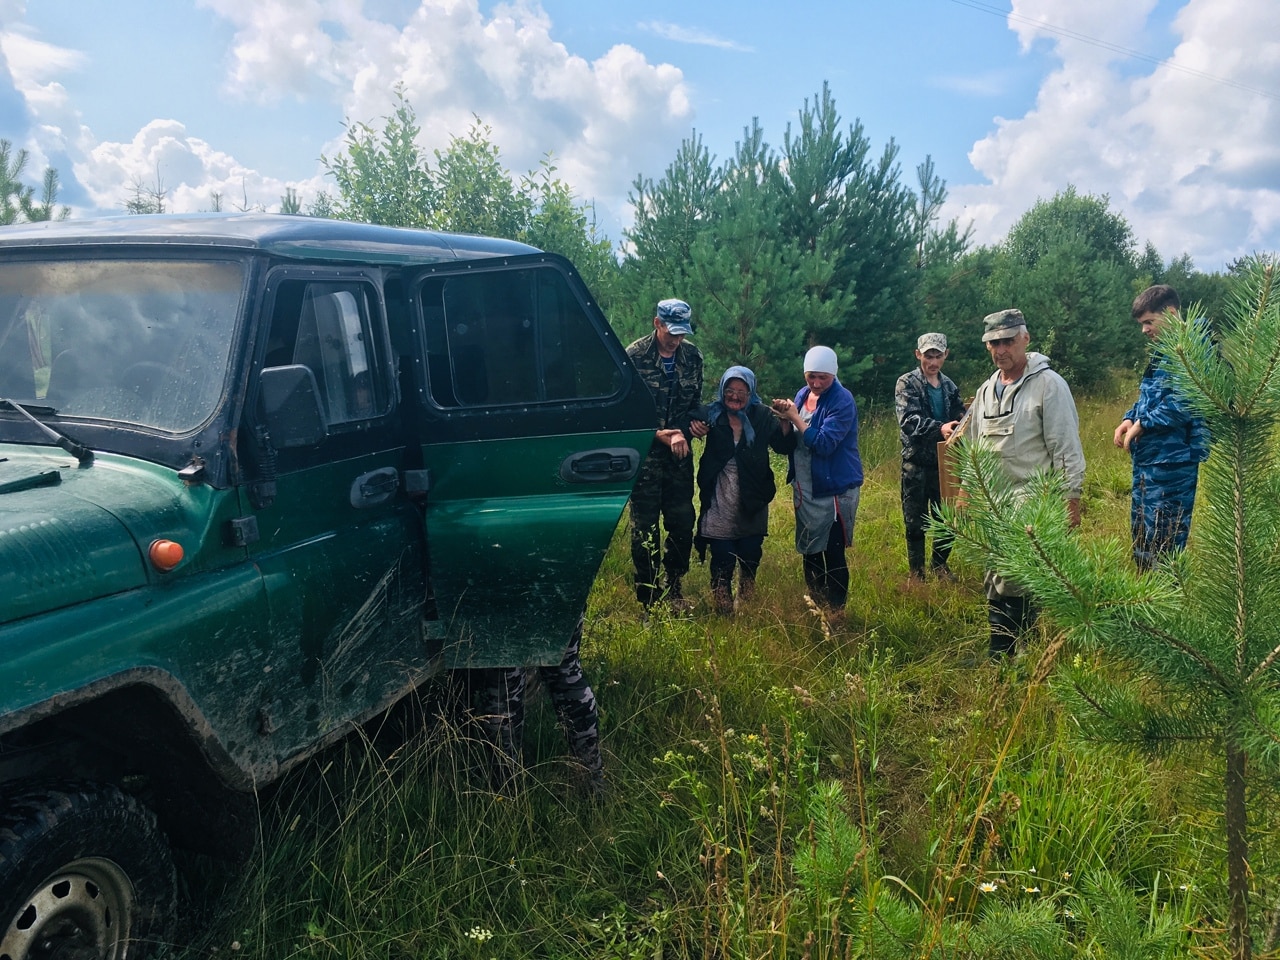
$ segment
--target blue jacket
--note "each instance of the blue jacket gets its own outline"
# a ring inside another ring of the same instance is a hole
[[[1123,419],[1141,421],[1144,433],[1130,446],[1135,466],[1158,464],[1196,463],[1207,460],[1209,436],[1202,419],[1193,416],[1175,392],[1170,377],[1157,355],[1153,355],[1142,377],[1137,401],[1125,414]]]
[[[835,378],[831,387],[818,398],[817,407],[807,429],[800,436],[800,441],[810,449],[813,490],[813,496],[833,496],[862,485],[864,477],[858,446],[858,426],[856,405],[852,394]],[[801,408],[809,395],[809,389],[806,385],[797,394],[794,401],[797,408]],[[794,480],[794,459],[791,460],[787,481]]]

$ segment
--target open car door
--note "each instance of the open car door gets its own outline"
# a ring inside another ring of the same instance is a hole
[[[559,663],[654,435],[656,419],[652,400],[604,317],[568,261],[550,253],[425,267],[411,277],[408,294],[425,360],[420,379],[418,439],[421,445],[430,585],[435,600],[435,625],[446,644],[446,662],[454,668]]]

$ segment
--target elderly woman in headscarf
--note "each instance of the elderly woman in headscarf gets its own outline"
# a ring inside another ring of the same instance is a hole
[[[777,492],[769,453],[770,447],[783,455],[790,452],[795,442],[790,423],[780,421],[757,395],[755,374],[745,366],[729,366],[720,379],[716,399],[707,409],[708,430],[697,476],[701,502],[698,537],[710,545],[710,577],[716,613],[730,616],[734,610],[733,574],[739,573],[739,597],[746,602],[752,596],[768,524],[768,506]]]
[[[804,575],[811,599],[833,620],[841,620],[847,600],[849,575],[844,551],[851,545],[863,474],[858,444],[858,421],[854,398],[837,378],[838,364],[835,352],[827,346],[815,346],[808,351],[804,360],[805,385],[793,400],[779,399],[772,402],[773,409],[792,424],[797,437],[787,479],[792,483],[796,520],[796,548],[803,556]]]

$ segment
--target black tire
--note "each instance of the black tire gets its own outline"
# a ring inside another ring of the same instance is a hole
[[[0,960],[138,960],[165,938],[176,913],[176,878],[170,851],[152,813],[136,800],[109,786],[74,783],[28,790],[8,798],[0,814],[0,942]]]

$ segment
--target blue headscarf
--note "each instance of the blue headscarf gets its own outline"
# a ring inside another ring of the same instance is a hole
[[[713,425],[718,421],[722,412],[739,418],[743,432],[743,438],[749,447],[754,442],[755,434],[749,418],[729,410],[724,404],[724,392],[729,379],[739,379],[746,383],[751,394],[744,412],[752,405],[763,403],[756,391],[756,379],[754,373],[745,366],[736,365],[728,368],[720,378],[716,400],[708,407],[708,422]]]

